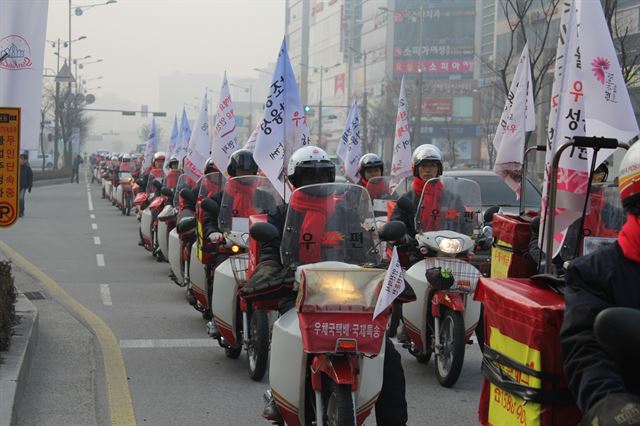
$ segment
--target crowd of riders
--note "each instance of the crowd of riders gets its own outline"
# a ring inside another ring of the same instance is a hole
[[[640,143],[635,143],[623,159],[617,179],[626,219],[616,243],[589,255],[564,263],[570,258],[558,258],[556,272],[566,274],[566,310],[561,338],[566,372],[570,387],[579,407],[589,424],[611,425],[624,414],[635,413],[625,424],[640,424],[640,369],[636,360],[621,354],[607,353],[594,338],[593,325],[596,315],[606,307],[619,306],[640,309],[640,183]],[[401,221],[406,228],[406,235],[395,243],[401,256],[403,269],[421,259],[416,242],[415,218],[420,213],[419,204],[420,198],[434,210],[446,195],[437,179],[443,174],[444,164],[440,148],[430,144],[417,146],[412,155],[412,185],[397,201],[389,216],[390,221]],[[145,191],[150,180],[163,182],[151,190],[159,193],[162,187],[174,188],[182,172],[180,159],[175,156],[167,159],[163,152],[154,155],[148,170],[141,170],[142,159],[126,154],[90,157],[96,178],[109,179],[117,186],[119,173],[125,172],[133,174],[141,191]],[[387,339],[385,352],[382,389],[376,403],[377,425],[405,425],[408,421],[404,374],[400,356],[393,343]],[[259,262],[251,281],[242,291],[249,294],[275,277],[281,277],[280,239],[283,235],[286,215],[319,205],[317,191],[313,197],[302,194],[292,203],[275,206],[268,215],[268,221],[278,230],[280,238],[262,244]],[[295,189],[335,182],[337,168],[323,149],[307,145],[293,153],[285,168],[288,181]],[[385,169],[382,159],[372,152],[360,157],[358,170],[360,179],[356,184],[367,188],[372,198],[383,198],[389,191],[384,180],[373,179],[384,176]],[[209,197],[219,205],[225,192],[239,195],[232,200],[234,211],[248,210],[259,197],[269,196],[251,187],[239,188],[242,182],[231,179],[224,188]],[[250,150],[240,149],[232,155],[226,169],[229,178],[258,175],[260,171]],[[330,227],[335,212],[316,209],[313,214],[300,219],[301,227],[308,234]],[[203,237],[211,244],[219,243],[225,238],[214,213],[204,212]],[[296,293],[291,289],[281,293],[279,309],[281,314],[295,307]],[[194,187],[193,197],[179,196],[181,208],[195,212],[198,188]],[[272,399],[265,408],[263,417],[276,422],[283,421]],[[394,310],[416,298],[408,286],[394,305]],[[530,257],[539,260],[543,255],[537,244],[537,227],[530,248]],[[607,180],[608,168],[597,169],[595,180]],[[219,171],[210,159],[203,170],[205,174]],[[229,256],[229,252],[219,251],[215,263],[216,267]],[[340,212],[340,218],[350,218],[350,211]],[[447,202],[464,204],[464,199]],[[426,216],[422,221],[437,220]],[[211,299],[211,287],[206,291]]]

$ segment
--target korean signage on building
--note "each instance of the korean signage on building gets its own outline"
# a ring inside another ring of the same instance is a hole
[[[0,108],[0,227],[7,227],[16,222],[18,216],[19,190],[19,174],[20,166],[19,162],[20,144],[20,108]]]
[[[393,71],[395,79],[406,75],[409,79],[421,73],[425,79],[446,79],[453,75],[463,79],[472,77],[474,65],[475,1],[462,0],[453,2],[448,2],[425,0],[395,0],[394,23]]]

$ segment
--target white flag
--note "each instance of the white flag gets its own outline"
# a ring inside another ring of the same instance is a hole
[[[580,50],[582,61],[586,69],[583,78],[584,99],[586,116],[586,132],[587,136],[618,138],[622,142],[627,142],[639,133],[638,126],[621,70],[600,2],[590,1],[580,1],[578,5],[580,27]],[[598,160],[604,160],[611,150],[598,156]]]
[[[544,225],[551,179],[557,179],[557,186],[555,219],[553,256],[558,254],[564,240],[567,228],[582,215],[586,193],[588,192],[589,150],[582,148],[574,148],[566,150],[561,157],[557,176],[550,176],[551,162],[559,146],[576,136],[585,136],[583,85],[583,72],[581,65],[579,45],[577,27],[577,18],[573,0],[561,17],[561,34],[559,38],[556,59],[556,65],[551,100],[545,170],[545,180],[543,186],[541,229],[547,231]],[[546,244],[542,243],[545,237],[540,231],[540,246],[544,251]]]
[[[229,87],[225,71],[220,94],[220,99],[218,104],[212,144],[211,147],[211,156],[213,161],[217,168],[226,174],[227,165],[232,154],[239,149],[236,132],[236,125],[232,101],[230,95]]]
[[[208,120],[208,100],[206,91],[200,105],[197,118],[189,142],[187,153],[184,163],[184,172],[188,175],[196,180],[204,175],[204,168],[206,161],[210,155],[209,125]]]
[[[310,137],[295,78],[286,48],[286,41],[283,40],[279,53],[265,105],[264,114],[260,124],[260,130],[257,137],[254,153],[254,158],[259,167],[287,203],[291,194],[291,190],[287,188],[285,181],[286,169],[289,158],[297,149],[310,144]]]
[[[398,107],[394,137],[391,171],[390,176],[391,176],[390,183],[391,188],[395,188],[404,179],[412,175],[411,155],[412,157],[407,104],[405,89],[405,80],[403,75],[400,88],[400,94],[398,102]]]
[[[260,123],[258,123],[254,129],[246,142],[243,149],[247,149],[253,151],[255,148],[256,141],[258,134],[260,131]]]
[[[524,47],[513,79],[507,97],[502,115],[493,141],[493,145],[497,153],[494,170],[516,194],[519,199],[520,195],[522,162],[524,156],[526,132],[535,131],[535,112],[529,54],[527,42]]]
[[[153,118],[150,129],[146,144],[144,155],[143,171],[147,171],[151,167],[152,163],[152,159],[154,155],[158,150],[158,143],[156,125],[155,118]]]
[[[393,301],[405,290],[404,272],[399,261],[396,247],[394,245],[391,261],[386,273],[382,288],[378,297],[373,316],[373,320],[394,302]]]
[[[21,113],[20,140],[21,150],[33,150],[38,149],[40,122],[40,115],[43,75],[45,40],[47,24],[48,0],[41,1],[3,0],[0,4],[0,58],[7,55],[0,63],[0,106],[7,107],[21,107]]]
[[[357,101],[355,99],[347,119],[345,126],[345,130],[342,136],[338,150],[338,154],[343,160],[345,172],[344,173],[346,178],[353,183],[358,183],[360,179],[358,168],[358,164],[362,154],[362,150]]]
[[[183,107],[182,117],[181,122],[176,149],[176,156],[181,160],[186,156],[188,148],[189,141],[192,133],[189,124],[188,119],[185,108]]]
[[[177,117],[178,116],[174,115],[174,120],[170,138],[169,141],[168,148],[166,154],[166,160],[164,166],[165,174],[169,169],[169,161],[172,156],[176,154],[176,151],[179,133],[178,130]]]
[[[344,127],[343,132],[338,145],[336,152],[339,157],[345,161],[352,129],[352,122],[354,113],[355,99],[354,103],[349,111]],[[357,107],[355,112],[357,115]]]

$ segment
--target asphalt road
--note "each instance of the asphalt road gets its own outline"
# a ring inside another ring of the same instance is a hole
[[[259,417],[263,406],[262,394],[269,384],[266,377],[261,384],[248,379],[244,354],[237,360],[229,360],[216,343],[208,339],[203,319],[185,300],[185,290],[174,285],[167,276],[169,269],[168,263],[159,263],[146,251],[137,245],[138,223],[134,216],[126,217],[100,197],[99,185],[91,186],[90,194],[93,211],[89,211],[89,200],[86,181],[79,184],[65,184],[35,188],[27,202],[25,217],[11,228],[0,231],[1,239],[29,260],[53,279],[76,300],[95,313],[110,327],[121,345],[138,424],[163,425],[244,425],[267,424]],[[459,380],[453,389],[441,388],[436,379],[433,362],[423,366],[401,348],[406,379],[410,425],[464,425],[477,424],[477,406],[482,379],[480,372],[480,353],[476,345],[467,347],[464,369]],[[96,409],[97,424],[104,424],[108,421],[104,410]],[[104,376],[96,375],[97,389],[104,385]],[[97,390],[96,399],[104,398],[104,392]],[[147,339],[166,339],[159,343]],[[142,349],[129,346],[150,346]]]

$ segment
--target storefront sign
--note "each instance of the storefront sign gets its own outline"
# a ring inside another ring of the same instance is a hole
[[[20,166],[19,162],[20,144],[20,116],[21,112],[20,108],[0,108],[0,227],[8,227],[15,223],[18,217],[19,197],[19,174]]]

